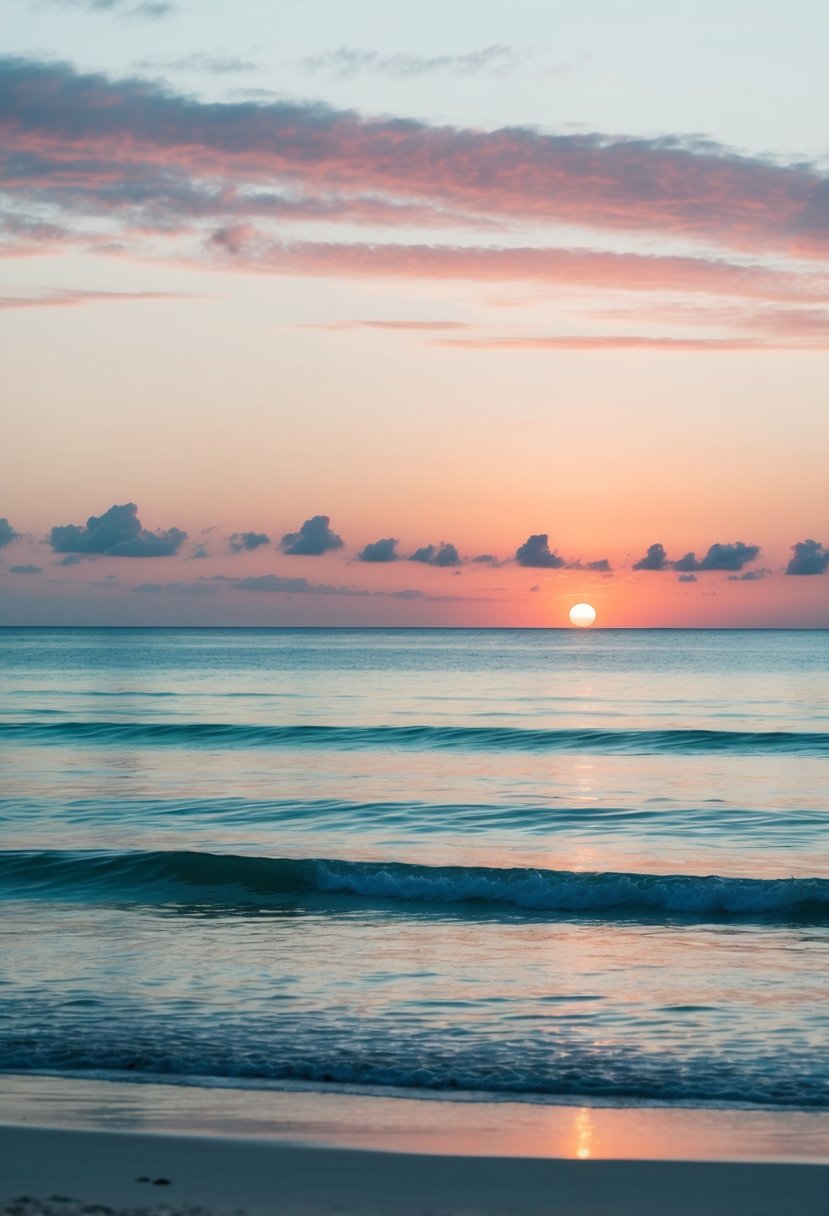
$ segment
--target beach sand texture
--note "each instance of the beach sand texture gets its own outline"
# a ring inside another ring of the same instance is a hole
[[[0,1128],[0,1189],[5,1216],[97,1216],[106,1216],[99,1208],[122,1212],[160,1211],[182,1213],[196,1206],[220,1213],[244,1211],[252,1216],[352,1216],[458,1216],[507,1213],[556,1216],[825,1216],[829,1209],[829,1168],[812,1164],[634,1161],[589,1161],[459,1157],[379,1152],[193,1137],[8,1127]]]

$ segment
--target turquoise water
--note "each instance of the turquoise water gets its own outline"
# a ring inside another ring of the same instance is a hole
[[[0,630],[0,915],[0,1069],[191,1084],[301,1085],[554,1103],[562,1100],[829,1108],[829,853],[826,843],[829,742],[829,634],[824,631]]]

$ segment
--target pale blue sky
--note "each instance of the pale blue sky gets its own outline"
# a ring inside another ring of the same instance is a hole
[[[819,0],[792,0],[788,3],[748,0],[661,0],[582,0],[580,4],[532,0],[485,0],[472,4],[420,0],[390,4],[379,0],[196,0],[157,20],[133,19],[114,11],[83,11],[89,0],[4,0],[0,17],[0,38],[7,52],[65,57],[81,68],[168,76],[178,86],[221,99],[239,89],[271,89],[282,95],[320,98],[333,105],[490,127],[520,122],[559,130],[574,124],[610,133],[702,135],[749,150],[813,158],[827,156],[829,6]],[[495,45],[511,48],[515,61],[493,58],[491,70],[458,74],[442,69],[399,77],[369,69],[344,78],[331,68],[308,72],[302,61],[345,46],[388,56],[463,56]],[[137,66],[144,58],[173,61],[199,53],[262,65],[258,70],[213,74],[203,70]],[[139,0],[120,0],[125,9]]]

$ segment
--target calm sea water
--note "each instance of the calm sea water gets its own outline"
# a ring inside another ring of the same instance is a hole
[[[565,1100],[829,1108],[829,805],[829,632],[6,629],[0,632],[0,916],[0,1070],[241,1086],[362,1087],[427,1096],[460,1095],[553,1103]]]

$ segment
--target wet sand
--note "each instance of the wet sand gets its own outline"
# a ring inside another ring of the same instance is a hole
[[[215,1213],[244,1212],[252,1216],[324,1216],[467,1216],[471,1213],[586,1216],[826,1216],[829,1168],[811,1164],[489,1158],[396,1153],[201,1137],[7,1127],[0,1129],[0,1194],[5,1211],[27,1216],[92,1216],[92,1204],[112,1212],[164,1210],[183,1213],[196,1206]]]
[[[7,1076],[0,1087],[0,1209],[4,1216],[97,1216],[113,1212],[244,1212],[252,1216],[494,1216],[523,1213],[536,1216],[826,1216],[829,1191],[829,1123],[824,1115],[802,1112],[712,1111],[642,1108],[534,1107],[530,1105],[425,1101],[315,1092],[264,1092]]]

